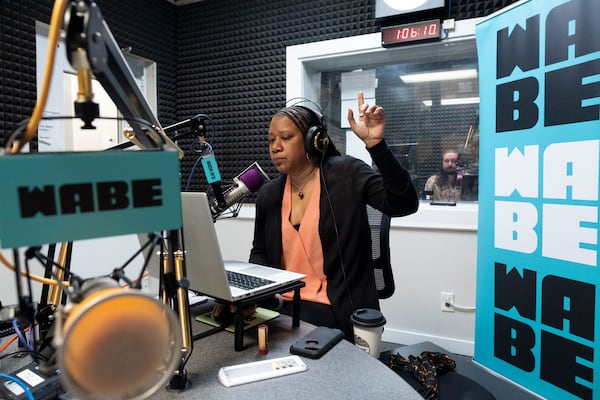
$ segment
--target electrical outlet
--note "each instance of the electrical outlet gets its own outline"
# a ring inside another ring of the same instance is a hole
[[[442,28],[446,30],[453,30],[455,27],[455,20],[453,19],[447,19],[442,22]]]
[[[454,312],[454,293],[450,292],[441,292],[440,297],[440,299],[441,311],[446,312]]]

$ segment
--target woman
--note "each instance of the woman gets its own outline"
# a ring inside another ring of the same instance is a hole
[[[312,133],[311,127],[325,128],[320,116],[306,107],[292,106],[279,110],[271,119],[268,136],[270,158],[281,175],[262,186],[257,198],[254,239],[250,257],[251,262],[292,270],[306,274],[306,287],[301,289],[301,319],[316,325],[334,327],[342,330],[347,340],[353,342],[352,324],[350,318],[354,310],[362,308],[380,308],[374,279],[370,232],[365,205],[368,204],[394,217],[407,215],[418,211],[418,197],[409,174],[398,162],[388,148],[384,139],[385,111],[381,106],[364,104],[363,92],[358,93],[359,120],[355,120],[353,111],[348,109],[348,120],[353,131],[364,143],[379,172],[360,160],[350,156],[342,156],[328,140],[323,141],[324,148],[316,152],[305,143],[305,136]]]

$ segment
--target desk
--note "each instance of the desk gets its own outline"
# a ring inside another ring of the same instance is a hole
[[[244,334],[246,345],[244,350],[236,352],[232,345],[233,334],[225,331],[206,337],[194,342],[194,349],[186,365],[190,386],[181,392],[172,392],[162,388],[153,396],[151,400],[224,399],[264,400],[301,399],[319,400],[324,399],[357,399],[361,400],[390,399],[422,400],[421,396],[394,372],[379,361],[345,340],[340,342],[319,360],[303,358],[308,367],[306,372],[291,375],[229,388],[222,386],[217,380],[218,369],[224,366],[289,355],[289,347],[294,342],[311,331],[315,327],[302,321],[297,328],[292,328],[292,319],[284,314],[269,322],[269,351],[267,355],[259,356],[256,344],[256,330],[250,330]],[[18,361],[11,359],[4,359],[0,364],[0,370],[5,373],[10,373],[21,365],[7,365]],[[213,305],[209,304],[196,305],[191,309],[193,317]],[[193,321],[192,326],[195,334],[209,327],[205,324]]]

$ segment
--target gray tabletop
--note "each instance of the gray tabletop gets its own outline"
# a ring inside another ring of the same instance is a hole
[[[299,328],[292,328],[292,319],[284,314],[269,322],[268,342],[269,346],[268,354],[259,356],[255,330],[244,336],[244,351],[235,352],[233,333],[223,332],[199,340],[194,343],[194,350],[187,364],[188,377],[191,383],[189,388],[182,392],[159,391],[151,399],[258,399],[262,400],[287,398],[300,399],[393,399],[422,400],[421,396],[394,372],[381,362],[345,340],[340,342],[321,358],[317,360],[303,358],[309,369],[305,372],[227,388],[221,385],[216,378],[220,367],[289,355],[290,345],[311,331],[315,327],[301,321]]]
[[[281,315],[268,323],[268,354],[259,356],[255,329],[250,329],[244,336],[244,350],[234,351],[234,334],[225,331],[194,341],[194,349],[186,365],[189,382],[188,387],[182,391],[171,391],[167,389],[161,389],[150,399],[258,399],[262,400],[287,398],[316,400],[321,399],[395,399],[422,400],[421,396],[394,372],[381,362],[343,339],[320,359],[302,358],[308,367],[307,371],[295,374],[227,388],[221,385],[217,379],[218,370],[225,366],[285,356],[289,354],[290,345],[311,331],[315,327],[301,321],[299,327],[293,329],[291,317]],[[9,373],[15,367],[5,359],[0,365],[0,372]],[[195,333],[208,329],[206,325],[193,320],[192,326]],[[193,307],[192,314],[197,311],[197,307]]]

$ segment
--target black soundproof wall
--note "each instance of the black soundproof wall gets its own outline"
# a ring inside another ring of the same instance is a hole
[[[212,141],[223,177],[229,180],[255,160],[273,177],[278,174],[269,160],[266,136],[271,114],[285,105],[286,93],[285,82],[286,46],[372,33],[380,31],[381,21],[375,19],[375,0],[307,0],[300,2],[293,0],[205,0],[200,2],[177,8],[178,42],[177,109],[179,119],[201,113],[209,115],[215,122],[218,129]],[[449,17],[460,19],[483,17],[508,5],[515,0],[448,0],[451,4]],[[206,190],[207,186],[200,171],[196,171],[191,182],[191,190]],[[188,175],[195,156],[186,144],[186,156],[182,165],[184,177]],[[407,22],[400,17],[385,23]]]

